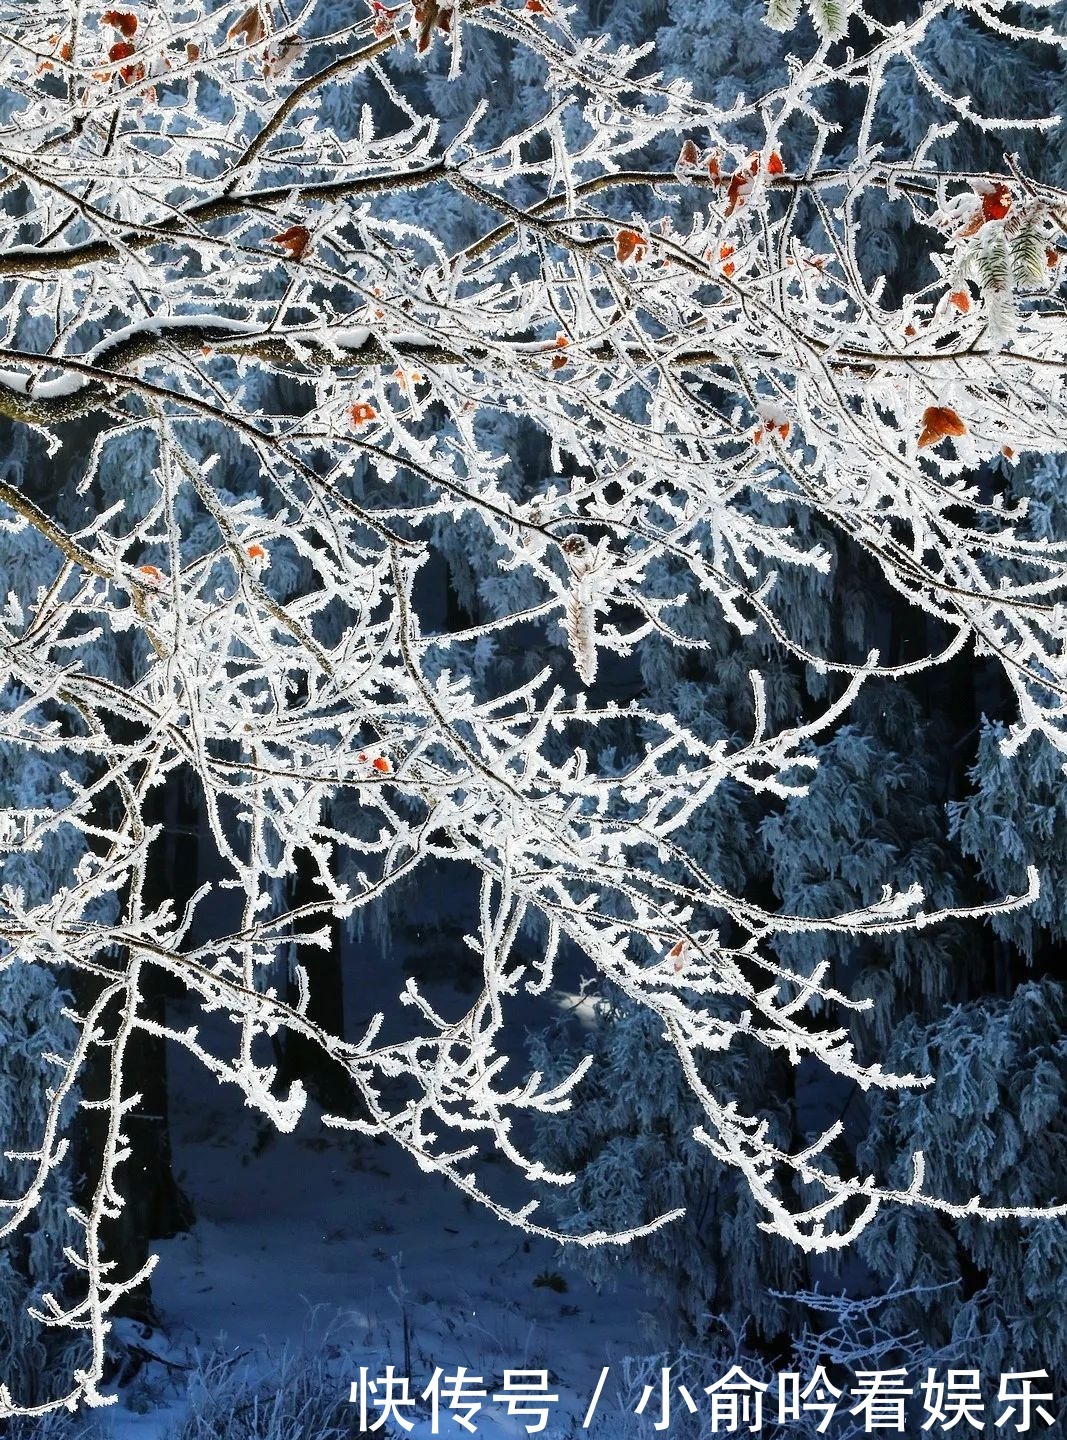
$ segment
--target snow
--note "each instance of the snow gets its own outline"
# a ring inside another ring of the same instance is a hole
[[[84,354],[57,355],[49,358],[49,362],[60,368],[68,360],[83,365],[93,366],[104,356],[137,335],[170,333],[183,329],[228,331],[238,336],[257,336],[264,332],[264,324],[215,314],[196,313],[171,315],[158,314],[136,321],[117,329]],[[372,332],[366,327],[317,327],[289,328],[281,332],[285,339],[297,344],[323,344],[342,350],[358,350],[368,342]],[[72,372],[58,378],[33,384],[33,396],[41,400],[55,399],[74,394],[90,383],[91,377]],[[17,394],[27,395],[31,377],[19,371],[0,368],[0,385]],[[388,343],[401,346],[421,343],[424,337],[399,332],[386,338]]]

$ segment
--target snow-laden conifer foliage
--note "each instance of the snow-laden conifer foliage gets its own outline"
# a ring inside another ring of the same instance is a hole
[[[3,1196],[7,1232],[25,1224],[70,1143],[69,1101],[86,1066],[109,1075],[94,1105],[109,1115],[68,1254],[72,1279],[38,1308],[40,1323],[90,1334],[93,1354],[56,1399],[99,1401],[107,1313],[142,1277],[117,1267],[104,1242],[122,1200],[138,1078],[126,1061],[139,1030],[181,1044],[279,1127],[294,1127],[307,1101],[303,1085],[279,1086],[269,1043],[283,1029],[332,1060],[353,1098],[329,1123],[387,1137],[517,1223],[547,1233],[529,1207],[505,1212],[471,1166],[487,1140],[535,1180],[557,1180],[519,1145],[513,1120],[565,1107],[586,1062],[561,1081],[515,1075],[499,1040],[518,992],[547,992],[562,945],[652,1015],[693,1096],[696,1141],[736,1174],[763,1226],[812,1252],[845,1246],[889,1202],[975,1216],[1005,1210],[927,1186],[919,1152],[906,1179],[844,1175],[827,1159],[837,1128],[791,1154],[766,1122],[709,1083],[708,1057],[738,1041],[889,1091],[927,1083],[861,1059],[848,1034],[849,999],[817,954],[820,938],[894,935],[1032,903],[1038,878],[969,910],[930,904],[916,882],[828,915],[802,904],[786,914],[712,878],[690,836],[725,787],[767,806],[805,793],[817,741],[843,723],[864,688],[971,653],[997,657],[1015,699],[1004,759],[1034,742],[1067,753],[1066,537],[1034,533],[982,463],[1067,450],[1067,335],[1061,286],[1067,194],[1029,176],[1011,155],[988,173],[947,173],[933,127],[905,160],[883,158],[877,140],[884,80],[904,67],[950,111],[1010,133],[1013,120],[981,115],[930,77],[921,50],[957,7],[932,0],[890,25],[861,5],[774,6],[766,44],[789,63],[736,101],[658,73],[654,48],[585,32],[557,0],[281,5],[132,3],[116,9],[6,0],[2,28],[0,413],[37,436],[36,460],[3,471],[0,504],[9,539],[47,550],[43,573],[12,566],[4,588],[1,741],[9,770],[31,753],[54,771],[46,808],[4,836],[3,964],[76,981],[70,1046],[42,1060],[40,1132],[19,1156],[20,1192]],[[412,981],[398,998],[408,1008],[351,1037],[317,1019],[307,981],[334,917],[355,917],[426,865],[479,877],[481,993],[459,1020],[440,1015]],[[651,645],[690,655],[712,645],[710,626],[826,674],[822,710],[782,714],[757,667],[740,677],[753,719],[746,735],[643,700],[608,699],[603,671],[635,669]],[[863,553],[880,583],[925,614],[930,652],[904,664],[821,649],[784,598],[835,563],[824,534]],[[148,802],[176,776],[195,787],[235,918],[203,888],[180,911],[149,884],[163,839]],[[443,630],[426,580],[461,535],[493,560],[492,620]],[[926,278],[902,299],[860,266],[862,223],[888,206],[905,215]],[[160,1020],[145,994],[162,977],[229,1021],[232,1044]],[[1006,47],[1038,38],[995,1],[961,7]],[[567,643],[571,662],[523,669],[493,657],[534,637]],[[70,861],[44,893],[22,882],[27,860],[47,845]],[[424,111],[401,80],[420,66],[433,76]],[[313,880],[290,905],[284,877],[310,865]],[[509,88],[463,84],[502,65]],[[641,743],[624,764],[612,746],[621,729]],[[306,962],[283,984],[294,943]]]

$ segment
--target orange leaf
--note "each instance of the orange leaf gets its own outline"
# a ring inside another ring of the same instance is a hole
[[[949,296],[950,303],[963,313],[967,313],[970,308],[970,301],[969,292],[965,289],[952,292]]]
[[[640,233],[626,228],[618,230],[616,237],[616,258],[620,263],[624,263],[632,257],[638,262],[642,260],[646,246],[646,242]]]
[[[186,44],[186,51],[187,61],[190,63],[196,62],[200,57],[200,48],[198,44],[190,42]]]
[[[719,183],[722,178],[720,165],[717,155],[713,154],[708,160],[707,165],[709,175],[715,183]]]
[[[286,250],[294,261],[300,261],[307,249],[310,242],[310,231],[302,225],[292,225],[287,229],[269,238],[269,242],[277,244]]]
[[[780,155],[776,150],[770,154],[767,169],[769,175],[780,175],[785,173],[785,167]]]
[[[561,354],[557,354],[552,358],[551,367],[555,371],[566,367],[568,363],[567,357]],[[567,336],[563,334],[558,334],[554,342],[555,349],[565,349],[569,344],[569,340]]]
[[[389,773],[391,769],[389,761],[385,758],[378,756],[372,762],[372,768],[380,773]]]
[[[674,959],[681,958],[685,948],[685,941],[678,941],[672,946],[668,952],[668,957]]]
[[[59,34],[53,34],[48,37],[48,42],[52,49],[53,54],[65,61],[70,61],[73,52],[71,41],[69,37],[61,41]],[[54,72],[55,68],[50,59],[44,59],[36,67],[36,74]]]
[[[353,426],[359,427],[377,418],[377,410],[372,404],[360,402],[349,407],[348,413]]]
[[[255,560],[261,560],[266,558],[266,551],[263,546],[257,543],[253,543],[246,547],[246,552],[249,558]]]
[[[1013,459],[1015,454],[1014,448],[1004,445],[1001,449],[1002,456],[1008,459]]]
[[[138,22],[136,15],[130,12],[114,10],[108,10],[101,16],[102,22],[119,31],[124,37],[129,38],[133,36],[137,30]]]
[[[699,160],[699,151],[692,139],[686,138],[683,144],[679,155],[678,164],[681,165],[691,166],[697,164]]]
[[[138,573],[143,575],[149,580],[154,583],[160,583],[163,579],[163,573],[156,567],[149,564],[138,567]]]
[[[946,407],[932,406],[925,409],[922,416],[923,428],[918,441],[918,447],[923,448],[937,443],[942,439],[949,436],[959,437],[966,433],[967,427],[955,411]]]

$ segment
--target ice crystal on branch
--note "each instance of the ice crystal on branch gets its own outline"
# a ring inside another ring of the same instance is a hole
[[[977,1215],[926,1188],[920,1154],[907,1184],[840,1175],[826,1160],[836,1128],[792,1154],[760,1118],[708,1085],[701,1059],[743,1037],[871,1088],[925,1084],[858,1058],[828,965],[783,962],[781,937],[891,934],[1030,904],[1036,880],[969,911],[928,905],[918,885],[888,885],[876,901],[820,918],[764,908],[714,880],[687,842],[726,783],[758,797],[801,795],[827,736],[871,679],[921,671],[970,648],[998,657],[1018,702],[1009,751],[1034,736],[1067,753],[1066,539],[1033,538],[1012,506],[976,487],[972,468],[1004,454],[1067,450],[1061,243],[1067,196],[1006,162],[1003,174],[948,175],[932,161],[933,130],[907,161],[884,161],[870,139],[890,61],[923,71],[919,47],[948,7],[939,0],[891,30],[858,6],[812,5],[818,37],[796,40],[787,83],[724,107],[656,73],[653,49],[583,34],[564,5],[468,0],[391,7],[140,3],[126,12],[4,4],[0,411],[74,469],[63,496],[25,465],[0,477],[2,523],[16,536],[36,532],[50,559],[5,583],[0,743],[12,763],[31,751],[53,760],[67,799],[33,823],[33,844],[70,827],[85,843],[45,895],[25,888],[5,860],[0,920],[5,959],[78,978],[77,1038],[48,1077],[35,1179],[4,1202],[8,1232],[20,1225],[57,1157],[64,1099],[91,1057],[107,1072],[107,1130],[74,1246],[71,1291],[44,1303],[43,1322],[92,1334],[93,1356],[62,1397],[99,1402],[107,1312],[141,1277],[116,1272],[102,1246],[122,1193],[138,1083],[126,1060],[139,1031],[181,1045],[279,1127],[295,1126],[308,1096],[264,1061],[280,1028],[330,1058],[354,1098],[331,1122],[388,1137],[477,1199],[542,1233],[530,1207],[507,1213],[471,1169],[480,1141],[494,1144],[533,1179],[552,1179],[513,1139],[513,1118],[565,1107],[584,1067],[557,1081],[513,1077],[500,1038],[514,996],[548,990],[562,943],[658,1020],[700,1111],[696,1140],[744,1180],[768,1227],[810,1251],[840,1248],[891,1202]],[[377,1020],[356,1040],[326,1029],[310,1004],[313,962],[333,919],[350,919],[430,864],[479,877],[481,993],[460,1020],[445,1019],[413,984],[403,991],[408,1037]],[[762,674],[751,673],[751,732],[710,734],[644,696],[624,709],[596,687],[603,670],[656,646],[701,650],[700,608],[838,682],[822,711],[771,721]],[[782,577],[826,573],[834,557],[790,516],[807,515],[868,557],[884,585],[929,616],[932,652],[903,665],[818,651],[792,623]],[[198,890],[180,910],[145,887],[163,841],[147,814],[154,791],[177,777],[195,788],[218,866],[241,911],[228,929]],[[860,201],[908,204],[913,238],[937,278],[896,303],[864,282],[857,249]],[[441,629],[420,579],[468,540],[496,562],[468,628]],[[155,1017],[143,1000],[148,977],[162,975],[232,1027],[229,1047]],[[461,103],[463,76],[490,43],[528,80],[523,108]],[[548,664],[495,669],[492,646],[538,633]],[[829,159],[836,81],[866,101]],[[614,765],[609,738],[624,723],[641,741],[632,762]],[[994,6],[982,11],[1006,45],[1027,37]],[[285,879],[310,864],[310,898],[288,905]],[[846,22],[864,42],[834,59]]]

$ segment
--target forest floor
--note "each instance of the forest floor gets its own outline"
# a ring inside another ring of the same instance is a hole
[[[350,1382],[383,1378],[387,1364],[411,1379],[411,1395],[422,1392],[437,1367],[481,1377],[489,1396],[474,1419],[477,1434],[495,1440],[525,1435],[529,1417],[509,1416],[504,1402],[492,1403],[507,1370],[547,1370],[550,1394],[558,1394],[545,1435],[578,1434],[604,1366],[609,1367],[597,1410],[620,1412],[628,1357],[653,1350],[645,1311],[653,1306],[624,1267],[618,1289],[600,1295],[564,1264],[557,1243],[524,1233],[470,1202],[446,1180],[423,1173],[397,1146],[322,1127],[313,1105],[292,1135],[269,1133],[232,1089],[223,1089],[188,1055],[178,1051],[171,1060],[170,1097],[174,1170],[198,1217],[191,1231],[153,1246],[161,1257],[151,1285],[162,1328],[139,1335],[123,1320],[117,1326],[139,1349],[160,1355],[122,1385],[119,1405],[97,1413],[102,1430],[120,1440],[160,1440],[189,1413],[188,1367],[210,1352],[221,1378],[231,1366],[251,1368],[269,1383],[284,1351],[328,1350],[337,1400],[347,1401]],[[480,1172],[492,1174],[497,1198],[514,1205],[531,1198],[531,1191],[507,1163],[486,1152]],[[428,1401],[412,1417],[415,1437],[433,1433]],[[465,1435],[443,1403],[439,1434]],[[351,1406],[351,1434],[359,1433],[358,1405]],[[427,991],[438,1004],[446,987],[439,982]],[[379,1434],[407,1434],[391,1422]]]

